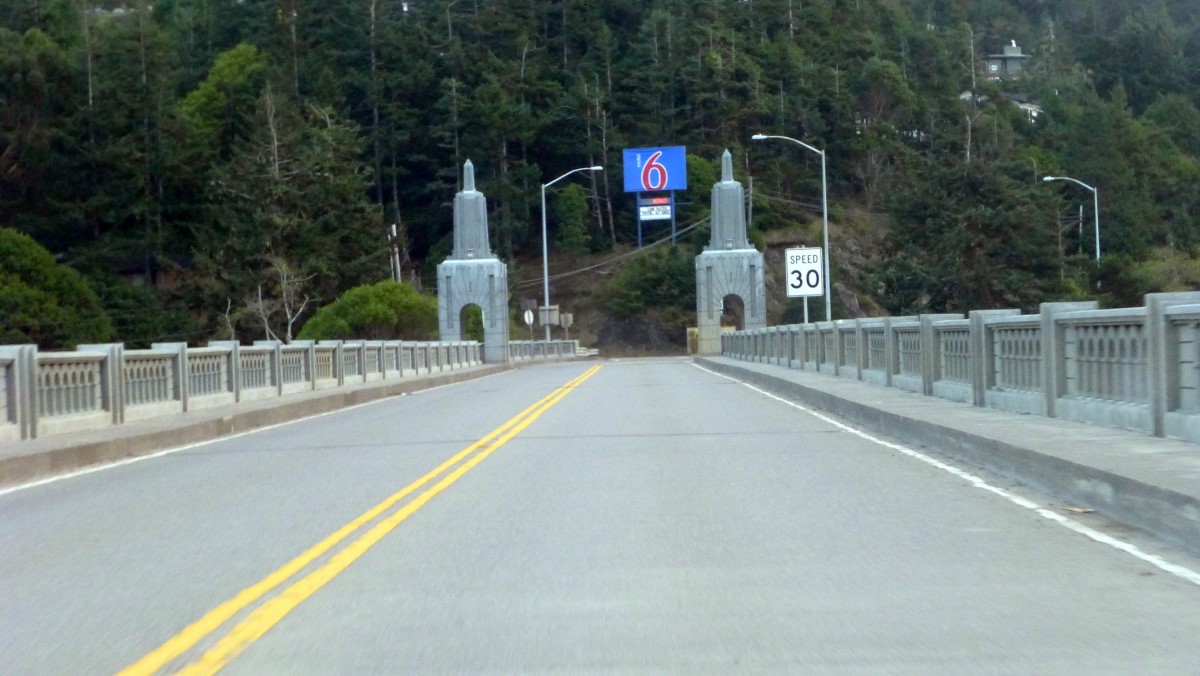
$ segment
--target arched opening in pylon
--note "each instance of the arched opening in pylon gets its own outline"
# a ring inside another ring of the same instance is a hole
[[[733,327],[737,330],[743,330],[745,327],[745,308],[743,299],[739,295],[733,294],[729,294],[722,299],[720,327]]]

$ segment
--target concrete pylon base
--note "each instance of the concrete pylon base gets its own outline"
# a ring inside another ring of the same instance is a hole
[[[439,330],[441,340],[454,341],[463,339],[463,328],[460,316],[463,308],[472,304],[480,306],[483,313],[484,335],[483,356],[486,363],[506,363],[509,359],[508,350],[509,332],[507,267],[503,262],[493,258],[477,260],[448,260],[437,266]]]
[[[764,255],[755,249],[739,249],[735,250],[705,251],[696,257],[698,336],[698,353],[702,355],[721,354],[720,323],[724,297],[731,295],[739,297],[743,303],[743,329],[763,328],[766,324],[765,310]]]

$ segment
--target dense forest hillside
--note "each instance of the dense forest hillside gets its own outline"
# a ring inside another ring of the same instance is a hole
[[[623,147],[687,145],[690,182],[681,222],[703,219],[721,150],[733,150],[739,180],[753,182],[755,230],[814,227],[820,201],[820,158],[788,143],[749,141],[755,132],[793,136],[828,151],[834,272],[870,306],[894,313],[1016,306],[1100,293],[1107,304],[1134,303],[1148,290],[1192,288],[1199,283],[1200,205],[1200,19],[1185,0],[609,0],[8,0],[0,5],[0,226],[26,234],[52,254],[46,266],[68,266],[83,275],[111,320],[110,333],[130,342],[260,334],[265,316],[281,336],[300,296],[328,304],[346,289],[390,276],[389,230],[396,225],[403,278],[433,288],[432,269],[450,250],[451,206],[463,160],[471,159],[490,205],[493,248],[507,261],[540,257],[540,184],[576,167],[603,163],[609,170],[554,189],[551,234],[558,261],[625,251],[637,239],[632,199],[622,192],[620,164]],[[0,270],[0,339],[54,346],[76,339],[55,320],[67,305],[38,290],[38,274]],[[1016,45],[1022,50],[1021,73],[989,80],[988,58]],[[1103,257],[1096,264],[1091,193],[1066,181],[1043,182],[1045,176],[1069,176],[1097,188]],[[879,243],[865,258],[847,244],[855,231]],[[700,227],[682,240],[685,261],[707,238]]]

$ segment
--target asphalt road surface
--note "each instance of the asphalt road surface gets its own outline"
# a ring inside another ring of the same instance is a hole
[[[0,496],[0,672],[8,674],[148,673],[321,674],[490,673],[932,673],[1093,674],[1200,673],[1200,585],[1060,526],[1011,500],[679,358],[542,365],[350,409]]]

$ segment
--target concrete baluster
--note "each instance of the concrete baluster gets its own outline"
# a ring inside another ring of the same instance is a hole
[[[234,397],[235,402],[241,402],[241,381],[240,343],[236,341],[209,341],[207,346],[211,348],[219,348],[229,350],[226,357],[227,371],[227,386]]]
[[[345,386],[344,342],[341,340],[321,340],[318,344],[324,347],[333,347],[334,349],[331,359],[331,365],[332,377],[337,380],[337,387]]]
[[[933,396],[933,385],[937,378],[940,365],[940,346],[933,324],[938,321],[952,319],[963,319],[963,314],[945,313],[947,314],[920,314],[920,342],[922,385],[922,391],[927,396]]]
[[[1063,302],[1043,303],[1039,305],[1041,352],[1042,386],[1045,397],[1045,415],[1055,418],[1056,401],[1065,391],[1066,374],[1063,347],[1064,329],[1056,319],[1056,315],[1068,312],[1098,309],[1097,301],[1082,301],[1080,302]]]
[[[282,396],[284,383],[282,357],[282,342],[278,340],[258,340],[252,344],[257,347],[272,347],[271,366],[271,383],[276,391],[276,396]]]
[[[316,353],[316,342],[311,340],[294,340],[289,344],[293,347],[304,347],[306,350],[304,362],[304,381],[309,384],[309,389],[316,389],[317,376]]]
[[[972,362],[972,380],[973,404],[983,408],[986,404],[986,394],[994,367],[994,351],[986,323],[987,318],[992,317],[1020,315],[1020,309],[997,309],[993,310],[977,310],[969,312],[970,328],[969,350]]]

